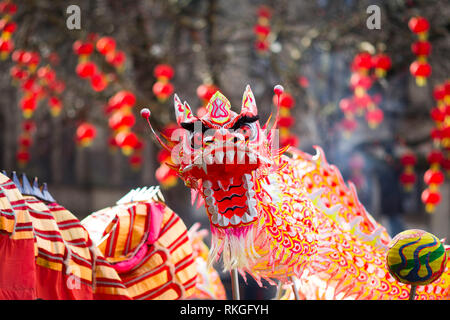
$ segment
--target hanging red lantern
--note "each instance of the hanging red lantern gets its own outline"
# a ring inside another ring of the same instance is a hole
[[[154,94],[160,102],[162,102],[166,101],[173,92],[174,88],[172,84],[168,82],[161,82],[159,81],[154,84],[152,89]]]
[[[106,54],[105,58],[107,62],[116,68],[120,71],[122,71],[126,60],[126,56],[124,52],[122,51],[111,51]]]
[[[178,180],[176,171],[175,171],[169,167],[169,166],[164,163],[162,163],[155,172],[155,176],[162,188],[168,189],[176,185]]]
[[[77,65],[76,70],[77,75],[81,78],[87,78],[91,77],[95,74],[97,74],[97,67],[94,62],[88,61],[86,62],[82,62]]]
[[[167,81],[173,78],[174,74],[174,70],[170,65],[166,64],[158,64],[154,69],[154,76],[159,80],[167,80]]]
[[[377,108],[371,110],[369,110],[366,115],[366,119],[370,128],[373,129],[374,129],[383,121],[384,115],[383,111],[381,109]]]
[[[0,58],[1,60],[5,60],[14,49],[14,45],[12,41],[9,39],[0,39]]]
[[[392,65],[391,58],[387,55],[383,53],[379,53],[373,57],[373,65],[375,68],[375,73],[377,77],[381,78],[385,76],[387,72],[391,67]]]
[[[76,55],[80,56],[80,57],[82,60],[87,58],[90,54],[91,55],[94,49],[94,47],[92,43],[88,42],[84,42],[80,40],[78,40],[74,42],[73,47],[73,51],[74,51]]]
[[[411,191],[416,181],[416,175],[414,171],[414,167],[417,161],[417,160],[416,156],[412,153],[407,153],[401,156],[400,161],[404,168],[404,170],[400,176],[400,180],[403,186],[406,191]]]
[[[139,170],[141,168],[143,161],[142,156],[139,154],[135,154],[129,157],[129,163],[132,169],[135,171]]]
[[[119,110],[115,113],[109,118],[109,126],[112,130],[117,131],[127,131],[132,127],[134,126],[135,122],[135,117],[132,113],[128,112],[124,112]]]
[[[264,39],[270,34],[271,30],[270,26],[266,25],[255,24],[254,29],[253,28],[254,33],[259,37],[257,38]]]
[[[33,114],[36,109],[37,105],[36,97],[32,95],[29,95],[22,98],[19,103],[23,116],[27,119],[31,118]]]
[[[279,96],[274,94],[273,98],[273,102],[276,106],[279,100],[279,104],[280,108],[285,108],[289,109],[293,108],[295,104],[295,100],[292,95],[286,92],[279,94]]]
[[[277,123],[279,127],[288,128],[292,127],[294,125],[295,121],[295,119],[291,116],[284,116],[280,117]]]
[[[422,201],[425,205],[425,208],[428,213],[432,213],[434,211],[435,207],[435,206],[439,204],[441,200],[441,196],[439,192],[439,191],[428,189],[426,189],[422,192],[421,197]]]
[[[357,107],[353,99],[349,98],[342,98],[339,103],[339,107],[346,117],[350,117],[354,115],[357,109]]]
[[[428,154],[427,159],[428,163],[432,166],[439,167],[440,164],[444,158],[442,152],[439,150],[433,150]]]
[[[353,73],[350,79],[350,85],[353,90],[356,90],[357,88],[361,88],[365,90],[369,90],[372,85],[372,79],[368,76],[363,74],[357,73]]]
[[[107,87],[108,83],[106,79],[106,76],[100,72],[97,73],[92,75],[91,78],[91,86],[94,91],[98,92],[102,91]]]
[[[0,13],[2,13],[8,15],[14,15],[17,11],[17,5],[10,1],[7,0],[5,1],[0,2]]]
[[[60,115],[62,108],[62,103],[60,99],[54,96],[53,96],[49,98],[49,100],[50,112],[53,117],[56,117]]]
[[[414,61],[410,66],[410,73],[415,77],[417,85],[422,86],[426,85],[426,80],[431,74],[432,70],[430,65],[426,62],[418,61]]]
[[[431,52],[431,44],[427,41],[419,41],[414,43],[413,43],[411,47],[412,52],[417,56],[429,56]]]
[[[114,38],[105,36],[97,40],[96,47],[97,50],[100,54],[105,55],[115,50],[116,46],[116,42]]]
[[[76,131],[76,135],[75,139],[78,145],[82,147],[87,147],[91,145],[96,136],[97,132],[95,126],[89,123],[85,122],[82,122],[78,127]]]
[[[28,150],[19,150],[16,155],[16,159],[19,166],[19,167],[23,168],[30,160],[30,154]]]
[[[117,144],[121,149],[124,155],[129,156],[132,154],[139,142],[139,140],[135,133],[129,131],[125,131],[123,132],[119,132],[116,136],[116,142]]]
[[[409,29],[416,34],[421,35],[426,34],[429,30],[430,26],[428,20],[423,17],[419,16],[415,16],[417,17],[413,17],[409,20],[408,25]]]
[[[444,176],[442,172],[438,170],[429,169],[425,172],[424,177],[424,182],[428,185],[429,185],[433,184],[438,186],[442,184],[444,181]]]
[[[373,62],[371,54],[367,52],[361,52],[354,57],[352,64],[352,70],[363,73],[367,73],[373,66]]]
[[[203,102],[203,103],[207,103],[211,98],[218,90],[219,89],[215,86],[211,84],[203,84],[199,86],[198,87],[196,91],[197,95]]]

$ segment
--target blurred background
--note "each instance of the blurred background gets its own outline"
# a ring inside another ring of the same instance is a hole
[[[142,106],[152,110],[152,125],[168,136],[175,120],[172,102],[174,91],[200,114],[211,95],[218,89],[227,96],[235,110],[239,110],[245,85],[251,84],[263,123],[274,110],[273,87],[278,84],[284,85],[285,93],[281,100],[280,142],[314,154],[313,145],[322,146],[329,162],[338,166],[345,178],[356,185],[360,199],[370,213],[394,235],[407,228],[422,228],[444,238],[450,233],[450,133],[450,3],[446,1],[395,0],[389,1],[320,0],[302,1],[172,0],[112,1],[102,0],[12,0],[0,2],[0,169],[21,172],[47,183],[54,198],[80,219],[97,210],[112,205],[132,188],[160,184],[167,203],[189,226],[198,221],[208,230],[209,226],[205,210],[191,205],[190,192],[165,163],[168,159],[155,142],[146,123],[138,116]],[[272,298],[275,289],[266,283],[266,288],[258,289],[252,280],[248,278],[248,285],[242,288],[242,299]],[[229,274],[222,274],[225,285],[229,291]]]

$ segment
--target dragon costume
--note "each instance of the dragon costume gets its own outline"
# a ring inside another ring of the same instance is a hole
[[[200,117],[195,116],[188,104],[174,95],[174,106],[179,128],[166,143],[152,130],[160,144],[172,153],[172,166],[187,186],[193,189],[193,197],[199,196],[205,205],[211,228],[212,240],[209,261],[213,263],[221,258],[224,270],[238,270],[244,278],[248,273],[259,282],[263,278],[273,283],[276,279],[288,284],[292,276],[296,276],[301,297],[311,299],[326,297],[330,299],[408,299],[409,286],[398,283],[388,272],[385,261],[387,247],[391,239],[384,227],[378,224],[359,201],[353,184],[344,182],[338,169],[327,162],[323,151],[317,147],[314,157],[294,148],[278,148],[275,128],[278,117],[278,112],[273,124],[268,120],[264,126],[260,125],[256,103],[251,89],[248,85],[244,93],[240,113],[232,112],[230,103],[222,93],[216,92],[206,106],[207,113]],[[448,266],[441,278],[434,283],[423,287],[418,292],[419,298],[434,299],[448,298],[450,276]],[[140,114],[149,121],[150,113],[148,109],[143,109]],[[427,272],[426,263],[416,273]]]
[[[40,189],[36,179],[32,186],[26,176],[22,177],[21,182],[14,172],[11,180],[4,174],[0,174],[0,299],[178,299],[191,298],[198,294],[196,277],[198,272],[188,231],[182,220],[165,205],[157,187],[133,190],[119,201],[117,205],[94,213],[81,222],[71,213],[55,201],[45,186]]]

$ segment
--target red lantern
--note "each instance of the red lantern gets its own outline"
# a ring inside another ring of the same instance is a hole
[[[415,61],[410,65],[410,72],[416,79],[416,81],[417,85],[422,86],[426,84],[426,78],[428,78],[431,74],[431,67],[427,62]]]
[[[383,121],[384,115],[382,110],[377,108],[378,109],[369,110],[366,115],[366,119],[370,128],[374,129],[375,128]]]
[[[9,1],[4,1],[0,2],[0,12],[4,14],[13,15],[17,12],[17,5]]]
[[[435,86],[433,92],[433,96],[436,101],[440,101],[444,99],[445,95],[446,95],[445,86],[444,84]]]
[[[204,103],[209,101],[214,94],[218,91],[218,88],[215,86],[213,85],[203,84],[198,87],[196,92],[197,92],[198,97],[203,100]]]
[[[34,133],[36,129],[36,125],[34,121],[32,120],[27,120],[22,123],[22,127],[23,131],[24,131],[29,134],[33,134]]]
[[[60,99],[56,97],[53,96],[49,98],[49,102],[50,110],[52,116],[55,117],[59,116],[60,113],[62,109],[62,103]]]
[[[355,56],[353,61],[352,64],[352,69],[355,71],[362,72],[364,73],[371,69],[373,66],[372,56],[367,52],[361,52]]]
[[[353,100],[353,99],[348,98],[344,98],[340,100],[339,105],[340,108],[342,112],[346,115],[350,115],[354,114],[356,110],[356,106]]]
[[[122,91],[117,92],[114,96],[109,99],[108,104],[115,107],[113,108],[115,109],[119,109],[125,107],[133,107],[136,101],[136,97],[135,96],[132,92],[124,90],[120,90]]]
[[[158,100],[162,102],[166,101],[173,92],[174,88],[172,84],[168,82],[163,82],[157,81],[153,86],[153,92],[158,99]]]
[[[430,112],[431,117],[436,123],[440,123],[444,121],[446,116],[445,112],[441,111],[439,108],[435,107],[436,108],[432,108],[431,113]]]
[[[255,49],[259,52],[264,52],[268,50],[269,49],[269,45],[268,41],[264,40],[256,40],[254,46],[255,44]]]
[[[177,173],[167,165],[163,163],[162,163],[158,169],[156,170],[155,175],[156,178],[159,182],[162,188],[169,188],[175,186],[177,183]]]
[[[430,55],[431,51],[431,46],[429,42],[427,41],[419,41],[414,43],[413,43],[411,47],[412,52],[417,56],[426,56]]]
[[[76,134],[76,142],[82,147],[87,147],[91,145],[96,136],[96,130],[95,126],[89,123],[85,122],[81,124],[77,127]]]
[[[106,54],[105,58],[107,62],[116,68],[121,69],[123,66],[125,62],[126,58],[125,53],[122,51],[111,51]]]
[[[253,30],[256,35],[261,39],[264,39],[270,34],[271,30],[270,26],[266,25],[262,25],[256,24]]]
[[[444,176],[442,172],[437,170],[428,169],[425,173],[424,176],[424,182],[428,185],[435,184],[433,185],[438,185],[438,186],[442,184],[444,180]]]
[[[353,73],[350,80],[350,84],[352,89],[355,90],[355,89],[360,87],[361,88],[367,90],[372,86],[372,80],[369,76],[357,73]]]
[[[132,113],[117,111],[109,120],[109,125],[112,130],[119,131],[129,130],[135,123],[135,117]]]
[[[439,150],[433,150],[428,154],[427,159],[427,160],[430,165],[440,165],[440,164],[444,158],[442,152]]]
[[[392,64],[390,57],[388,55],[381,53],[380,53],[373,57],[373,64],[375,68],[375,74],[379,77],[383,77],[385,76],[387,71],[391,68]]]
[[[295,119],[291,116],[283,116],[285,117],[280,117],[278,121],[278,126],[281,127],[285,128],[289,128],[294,125]]]
[[[141,168],[143,160],[142,161],[142,156],[138,154],[136,154],[131,156],[130,155],[129,161],[130,165],[133,170],[139,170]]]
[[[29,118],[32,116],[37,106],[37,104],[36,97],[32,95],[28,95],[30,96],[26,96],[21,99],[19,104],[23,114],[24,118],[28,119]]]
[[[28,150],[21,150],[17,152],[16,157],[17,162],[20,167],[23,167],[29,162],[30,158],[30,154]]]
[[[103,55],[105,55],[115,50],[116,46],[116,41],[111,37],[104,36],[106,37],[101,37],[101,38],[97,40],[96,47],[97,51]]]
[[[272,15],[272,10],[268,6],[262,5],[260,7],[259,5],[257,12],[257,16],[261,18],[261,17],[263,18],[270,19]]]
[[[92,43],[88,42],[83,42],[80,40],[76,40],[73,45],[73,49],[76,55],[81,56],[87,56],[93,53],[94,47]]]
[[[0,58],[1,60],[5,60],[13,49],[14,49],[14,45],[12,41],[9,39],[0,39]]]
[[[280,108],[285,108],[290,109],[294,107],[295,103],[295,101],[292,95],[286,92],[285,92],[279,95],[279,99],[277,95],[274,95],[273,98],[273,102],[276,106],[279,100],[279,104]]]
[[[416,174],[413,172],[403,172],[400,176],[400,181],[401,183],[404,187],[406,191],[411,191],[412,188],[416,181]]]
[[[413,32],[417,34],[422,34],[428,32],[430,26],[428,20],[423,17],[419,16],[415,17],[413,17],[409,20],[408,25],[409,29]]]
[[[119,132],[116,136],[116,142],[119,147],[120,147],[124,155],[129,156],[131,155],[138,144],[139,141],[137,136],[133,132],[129,132],[125,131],[127,132]]]
[[[91,76],[91,86],[94,91],[98,92],[102,91],[106,88],[108,84],[106,80],[106,77],[101,73],[96,73]]]
[[[426,211],[429,213],[433,212],[435,208],[435,206],[439,204],[441,199],[441,195],[440,195],[439,191],[434,191],[430,189],[426,189],[422,192],[421,197],[422,201],[425,205]]]
[[[174,75],[174,70],[170,65],[166,64],[160,64],[156,66],[154,70],[154,76],[159,80],[170,80]]]
[[[88,61],[86,62],[82,62],[77,65],[76,70],[77,75],[81,78],[87,78],[91,77],[95,74],[97,73],[97,68],[95,64],[95,63]]]

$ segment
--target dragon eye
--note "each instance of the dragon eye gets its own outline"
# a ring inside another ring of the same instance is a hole
[[[254,133],[252,128],[250,124],[243,124],[239,129],[239,133],[243,135],[246,141],[252,140],[254,137]]]
[[[196,149],[200,148],[202,145],[202,134],[198,132],[196,132],[192,134],[191,139],[191,148]]]

